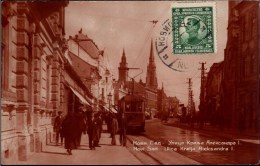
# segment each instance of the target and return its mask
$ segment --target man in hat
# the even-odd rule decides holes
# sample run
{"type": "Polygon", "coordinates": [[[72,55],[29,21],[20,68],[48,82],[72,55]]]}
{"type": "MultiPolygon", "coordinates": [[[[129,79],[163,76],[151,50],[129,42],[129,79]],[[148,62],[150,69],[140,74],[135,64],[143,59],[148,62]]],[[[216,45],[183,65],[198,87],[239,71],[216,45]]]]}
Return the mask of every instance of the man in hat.
{"type": "Polygon", "coordinates": [[[58,114],[54,121],[54,132],[56,132],[56,145],[58,145],[59,141],[59,136],[61,139],[61,146],[63,143],[63,137],[64,137],[62,133],[62,125],[63,119],[64,119],[62,115],[62,111],[58,111],[58,114]]]}

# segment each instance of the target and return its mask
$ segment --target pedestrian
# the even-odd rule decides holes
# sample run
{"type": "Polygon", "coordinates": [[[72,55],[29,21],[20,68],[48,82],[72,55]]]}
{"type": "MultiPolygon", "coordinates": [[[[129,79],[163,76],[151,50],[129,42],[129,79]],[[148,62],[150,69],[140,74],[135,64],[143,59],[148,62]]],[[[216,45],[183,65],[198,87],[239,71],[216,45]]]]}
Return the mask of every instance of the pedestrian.
{"type": "Polygon", "coordinates": [[[77,127],[75,128],[76,132],[76,146],[79,147],[81,142],[82,133],[86,130],[86,122],[84,114],[82,110],[80,108],[79,110],[75,112],[76,123],[77,127]]]}
{"type": "Polygon", "coordinates": [[[59,143],[59,138],[61,138],[61,145],[63,144],[63,140],[62,127],[62,122],[64,119],[64,117],[62,115],[62,111],[58,111],[58,115],[56,117],[54,121],[54,131],[56,134],[56,143],[57,147],[59,143]]]}
{"type": "Polygon", "coordinates": [[[94,121],[93,117],[92,112],[89,112],[88,117],[88,121],[87,130],[89,141],[89,146],[90,150],[95,150],[94,144],[93,141],[93,121],[94,121]]]}
{"type": "Polygon", "coordinates": [[[119,128],[120,140],[120,145],[122,146],[126,146],[126,131],[127,127],[125,119],[124,113],[119,113],[118,123],[119,125],[118,124],[119,128]]]}
{"type": "Polygon", "coordinates": [[[116,140],[115,136],[118,130],[118,123],[115,115],[113,114],[112,114],[111,129],[111,136],[112,138],[111,143],[112,145],[116,145],[116,140]]]}
{"type": "Polygon", "coordinates": [[[98,136],[98,141],[96,146],[99,147],[100,147],[99,142],[101,137],[102,129],[103,131],[102,124],[103,126],[103,121],[102,116],[100,111],[97,116],[97,120],[96,118],[97,124],[97,128],[98,132],[97,130],[98,136]]]}
{"type": "Polygon", "coordinates": [[[65,139],[65,149],[67,149],[68,154],[71,155],[72,155],[72,149],[75,149],[76,147],[76,135],[75,128],[77,127],[76,124],[76,120],[74,114],[74,112],[72,111],[68,111],[68,113],[63,121],[62,126],[62,131],[64,135],[65,139]]]}
{"type": "Polygon", "coordinates": [[[93,137],[94,147],[100,147],[99,144],[100,135],[99,134],[100,128],[99,124],[100,125],[99,113],[95,113],[94,115],[94,119],[92,124],[93,126],[93,131],[92,129],[93,137]]]}
{"type": "MultiPolygon", "coordinates": [[[[111,133],[111,127],[112,117],[110,112],[107,112],[106,115],[106,119],[105,120],[107,125],[107,129],[108,133],[111,133]]],[[[111,139],[111,134],[110,137],[111,139]]]]}

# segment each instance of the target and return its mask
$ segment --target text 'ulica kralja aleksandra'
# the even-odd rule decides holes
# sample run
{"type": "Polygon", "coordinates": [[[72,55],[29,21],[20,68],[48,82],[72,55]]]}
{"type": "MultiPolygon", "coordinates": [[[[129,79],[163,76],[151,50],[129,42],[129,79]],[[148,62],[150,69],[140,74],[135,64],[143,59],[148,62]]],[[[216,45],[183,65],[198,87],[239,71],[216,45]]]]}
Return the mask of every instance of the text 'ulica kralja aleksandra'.
{"type": "Polygon", "coordinates": [[[184,151],[188,152],[199,151],[232,151],[234,150],[234,146],[239,145],[239,141],[214,141],[210,140],[202,141],[192,141],[188,140],[184,141],[180,141],[168,140],[166,144],[164,141],[164,145],[161,141],[134,141],[132,142],[134,146],[132,150],[139,151],[157,151],[161,150],[166,151],[184,151]]]}

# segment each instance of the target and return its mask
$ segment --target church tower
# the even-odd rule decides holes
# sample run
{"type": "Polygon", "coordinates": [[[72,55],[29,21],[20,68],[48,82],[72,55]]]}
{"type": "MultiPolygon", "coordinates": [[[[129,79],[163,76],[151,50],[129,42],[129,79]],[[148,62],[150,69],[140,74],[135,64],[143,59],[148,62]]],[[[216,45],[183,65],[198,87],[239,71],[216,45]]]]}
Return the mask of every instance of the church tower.
{"type": "Polygon", "coordinates": [[[126,60],[125,51],[123,48],[123,53],[122,55],[120,64],[118,68],[119,70],[119,82],[121,83],[125,82],[124,83],[128,80],[128,69],[126,60]]]}
{"type": "Polygon", "coordinates": [[[156,72],[156,67],[154,59],[153,44],[153,40],[151,40],[151,45],[150,52],[149,63],[147,67],[146,85],[149,88],[153,89],[157,89],[158,86],[156,72]]]}

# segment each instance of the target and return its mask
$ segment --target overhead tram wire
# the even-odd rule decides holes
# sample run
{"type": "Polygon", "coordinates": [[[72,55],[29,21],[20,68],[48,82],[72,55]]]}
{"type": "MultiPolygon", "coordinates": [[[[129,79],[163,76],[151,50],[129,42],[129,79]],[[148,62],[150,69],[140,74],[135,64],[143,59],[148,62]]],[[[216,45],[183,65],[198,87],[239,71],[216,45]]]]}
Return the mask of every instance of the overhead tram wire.
{"type": "Polygon", "coordinates": [[[152,26],[146,35],[144,42],[144,43],[140,49],[139,53],[135,56],[133,67],[134,66],[135,68],[136,64],[136,63],[139,57],[142,56],[143,51],[144,51],[147,46],[146,44],[148,39],[149,36],[150,38],[153,28],[152,26]]]}
{"type": "MultiPolygon", "coordinates": [[[[137,61],[140,56],[141,55],[141,58],[145,58],[147,56],[142,56],[141,53],[144,51],[147,46],[148,45],[144,45],[148,42],[147,39],[148,41],[148,37],[150,37],[152,33],[152,30],[153,32],[155,26],[158,21],[162,19],[162,18],[165,14],[165,10],[167,9],[163,10],[161,11],[163,11],[158,18],[156,23],[151,22],[154,23],[152,25],[152,26],[147,34],[143,45],[146,47],[144,48],[142,47],[139,53],[139,54],[137,54],[136,58],[135,56],[135,61],[133,66],[135,66],[137,61]]],[[[166,8],[169,8],[167,5],[166,8]]],[[[153,21],[155,21],[154,19],[153,21]]],[[[152,21],[148,21],[150,22],[152,21]]]]}

